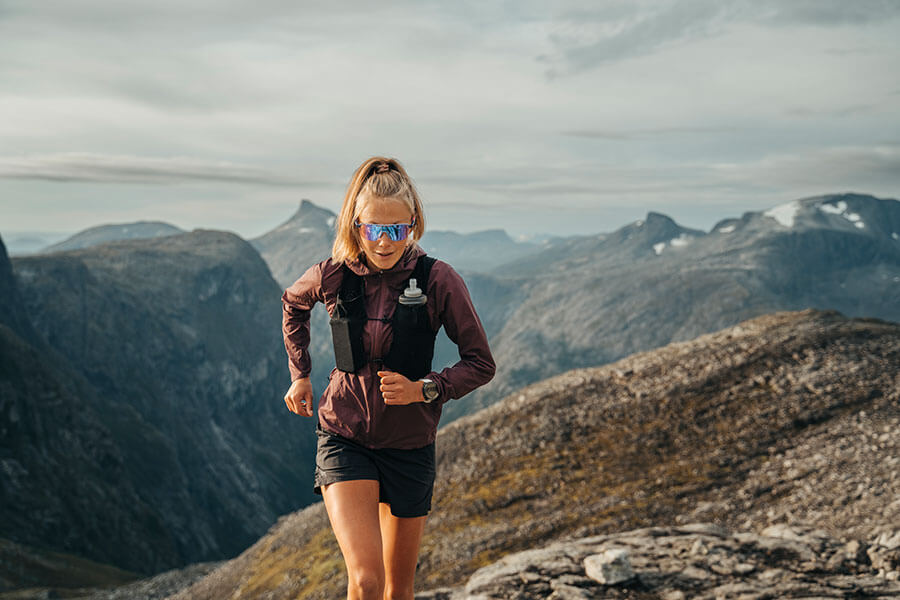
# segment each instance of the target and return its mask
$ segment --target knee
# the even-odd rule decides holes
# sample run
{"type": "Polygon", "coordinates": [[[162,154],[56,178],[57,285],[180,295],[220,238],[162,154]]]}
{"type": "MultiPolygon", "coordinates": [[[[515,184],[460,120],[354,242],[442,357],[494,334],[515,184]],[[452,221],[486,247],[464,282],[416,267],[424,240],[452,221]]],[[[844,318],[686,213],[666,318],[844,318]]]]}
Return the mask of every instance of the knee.
{"type": "Polygon", "coordinates": [[[388,600],[413,600],[414,596],[413,585],[405,586],[396,586],[389,583],[385,589],[384,598],[388,600]]]}
{"type": "Polygon", "coordinates": [[[354,598],[371,599],[382,599],[384,587],[384,577],[382,573],[373,569],[362,568],[356,570],[348,575],[348,582],[351,592],[350,597],[354,598]]]}

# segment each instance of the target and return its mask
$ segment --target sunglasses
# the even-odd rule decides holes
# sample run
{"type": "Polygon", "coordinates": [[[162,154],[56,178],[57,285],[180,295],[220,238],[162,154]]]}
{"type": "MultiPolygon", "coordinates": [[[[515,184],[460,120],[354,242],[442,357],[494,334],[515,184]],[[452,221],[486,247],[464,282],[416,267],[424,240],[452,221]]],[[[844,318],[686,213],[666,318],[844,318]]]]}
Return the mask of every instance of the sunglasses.
{"type": "Polygon", "coordinates": [[[411,231],[415,223],[415,219],[411,224],[394,224],[384,225],[355,222],[356,227],[361,228],[366,239],[370,241],[376,241],[380,238],[382,234],[386,233],[391,241],[395,242],[405,240],[411,231]]]}

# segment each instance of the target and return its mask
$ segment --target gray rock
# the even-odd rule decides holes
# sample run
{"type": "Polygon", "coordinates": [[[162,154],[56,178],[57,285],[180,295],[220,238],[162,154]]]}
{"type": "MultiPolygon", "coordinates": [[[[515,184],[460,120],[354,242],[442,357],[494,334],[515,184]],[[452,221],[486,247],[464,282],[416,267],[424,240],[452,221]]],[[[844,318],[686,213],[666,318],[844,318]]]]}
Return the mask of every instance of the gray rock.
{"type": "Polygon", "coordinates": [[[610,549],[601,554],[588,556],[584,560],[584,565],[587,576],[602,584],[609,585],[615,585],[632,579],[634,575],[630,564],[628,551],[621,549],[610,549]]]}
{"type": "Polygon", "coordinates": [[[882,533],[873,543],[891,550],[900,547],[900,530],[897,530],[891,533],[882,533]]]}
{"type": "Polygon", "coordinates": [[[670,600],[734,598],[751,599],[791,598],[900,597],[900,584],[892,571],[855,563],[853,552],[862,546],[842,542],[802,526],[785,526],[767,529],[775,537],[747,532],[732,534],[720,528],[693,527],[695,534],[680,528],[652,528],[593,538],[593,543],[575,540],[511,555],[475,573],[459,597],[468,600],[481,599],[526,600],[535,599],[631,598],[633,593],[670,600]],[[838,569],[824,558],[837,552],[849,561],[838,569]],[[686,550],[700,544],[708,548],[709,552],[692,554],[686,550]],[[817,565],[814,577],[806,574],[811,563],[817,565]]]}

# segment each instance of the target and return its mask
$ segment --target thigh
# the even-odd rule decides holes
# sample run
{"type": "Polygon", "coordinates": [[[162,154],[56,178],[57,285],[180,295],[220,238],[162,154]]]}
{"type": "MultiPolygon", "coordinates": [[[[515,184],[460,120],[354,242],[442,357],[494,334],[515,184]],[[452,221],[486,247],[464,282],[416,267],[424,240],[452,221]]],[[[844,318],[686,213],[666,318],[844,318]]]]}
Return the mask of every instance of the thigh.
{"type": "Polygon", "coordinates": [[[323,498],[330,521],[348,569],[352,573],[359,570],[371,572],[383,572],[382,557],[382,544],[379,514],[379,482],[375,480],[356,480],[332,483],[322,487],[323,498]]]}
{"type": "Polygon", "coordinates": [[[383,550],[383,559],[386,576],[386,583],[389,589],[412,591],[420,546],[427,516],[406,518],[393,516],[389,505],[381,503],[379,509],[381,535],[383,550]]]}

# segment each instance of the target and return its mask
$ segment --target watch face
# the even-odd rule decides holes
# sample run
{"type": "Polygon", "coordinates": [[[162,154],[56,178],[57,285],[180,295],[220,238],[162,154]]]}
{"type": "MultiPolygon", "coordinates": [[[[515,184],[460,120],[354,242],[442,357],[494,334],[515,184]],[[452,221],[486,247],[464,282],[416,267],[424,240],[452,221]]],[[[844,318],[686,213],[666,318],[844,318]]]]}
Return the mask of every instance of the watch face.
{"type": "Polygon", "coordinates": [[[423,386],[423,394],[428,401],[431,401],[437,398],[438,394],[437,385],[433,382],[428,381],[423,386]]]}

